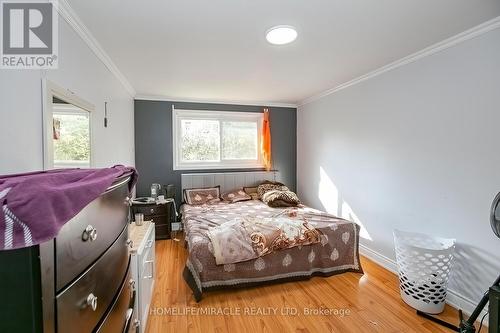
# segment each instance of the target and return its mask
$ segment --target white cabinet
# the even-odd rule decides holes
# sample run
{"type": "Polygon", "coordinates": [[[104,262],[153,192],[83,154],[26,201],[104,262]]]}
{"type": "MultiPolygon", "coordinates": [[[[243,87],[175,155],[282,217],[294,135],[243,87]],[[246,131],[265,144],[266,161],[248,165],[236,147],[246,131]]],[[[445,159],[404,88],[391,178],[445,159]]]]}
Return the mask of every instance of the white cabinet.
{"type": "Polygon", "coordinates": [[[138,315],[138,321],[139,333],[144,333],[146,328],[150,305],[153,292],[155,275],[155,229],[154,224],[146,220],[142,226],[131,225],[130,232],[130,237],[133,241],[133,247],[131,251],[131,269],[133,277],[137,283],[137,294],[135,306],[135,310],[138,315]]]}

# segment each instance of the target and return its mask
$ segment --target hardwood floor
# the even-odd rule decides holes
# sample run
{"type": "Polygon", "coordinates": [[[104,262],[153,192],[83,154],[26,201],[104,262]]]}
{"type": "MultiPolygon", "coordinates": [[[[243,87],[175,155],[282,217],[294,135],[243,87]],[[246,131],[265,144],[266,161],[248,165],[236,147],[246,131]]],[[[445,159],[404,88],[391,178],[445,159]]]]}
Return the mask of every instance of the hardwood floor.
{"type": "MultiPolygon", "coordinates": [[[[183,248],[183,242],[165,240],[156,242],[157,269],[156,276],[156,284],[147,327],[148,333],[167,332],[299,332],[305,333],[322,332],[420,332],[453,332],[416,315],[415,310],[405,304],[399,296],[397,276],[363,257],[362,264],[366,274],[347,273],[326,278],[316,277],[310,280],[244,289],[210,292],[206,293],[200,304],[194,301],[191,291],[182,278],[181,273],[185,263],[187,251],[183,248]],[[194,313],[184,315],[186,311],[194,312],[198,308],[204,308],[210,311],[225,311],[226,314],[202,315],[194,313]],[[321,309],[330,309],[331,313],[306,313],[307,309],[321,309]],[[341,316],[341,310],[350,312],[341,316]],[[297,311],[298,315],[294,315],[292,311],[297,311]]],[[[455,323],[458,317],[457,311],[447,305],[444,313],[439,318],[455,323]]]]}

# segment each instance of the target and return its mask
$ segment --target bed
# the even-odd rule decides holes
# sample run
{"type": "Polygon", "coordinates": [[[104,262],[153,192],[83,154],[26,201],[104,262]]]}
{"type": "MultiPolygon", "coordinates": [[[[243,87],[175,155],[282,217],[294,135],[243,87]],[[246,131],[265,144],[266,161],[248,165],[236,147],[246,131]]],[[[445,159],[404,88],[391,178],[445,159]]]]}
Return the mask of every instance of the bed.
{"type": "MultiPolygon", "coordinates": [[[[233,203],[220,202],[198,206],[185,204],[181,206],[182,221],[185,232],[185,241],[189,254],[183,274],[184,279],[192,290],[196,301],[200,301],[204,292],[212,290],[253,286],[263,284],[309,279],[313,276],[329,276],[346,272],[362,273],[359,257],[359,226],[355,223],[307,207],[293,208],[271,208],[258,199],[233,203]],[[213,247],[208,234],[208,229],[242,217],[266,218],[286,215],[291,209],[306,216],[310,224],[320,232],[318,243],[284,249],[247,261],[222,265],[217,265],[213,252],[213,247]]],[[[209,174],[182,175],[182,188],[188,188],[221,185],[221,191],[240,186],[251,186],[264,180],[277,180],[279,176],[274,173],[257,173],[209,174]]]]}

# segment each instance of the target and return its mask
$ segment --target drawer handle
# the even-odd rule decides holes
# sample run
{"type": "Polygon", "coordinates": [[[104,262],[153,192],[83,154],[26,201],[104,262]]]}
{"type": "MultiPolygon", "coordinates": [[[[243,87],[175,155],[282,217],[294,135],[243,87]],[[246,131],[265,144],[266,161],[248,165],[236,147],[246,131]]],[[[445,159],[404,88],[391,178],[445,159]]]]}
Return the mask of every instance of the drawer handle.
{"type": "MultiPolygon", "coordinates": [[[[134,290],[132,293],[131,301],[129,307],[129,308],[126,312],[125,316],[126,322],[124,327],[122,333],[128,333],[130,330],[131,321],[134,311],[134,307],[136,295],[136,291],[134,290]]],[[[135,326],[136,330],[137,332],[137,326],[135,326]]]]}
{"type": "Polygon", "coordinates": [[[124,201],[124,203],[125,205],[130,207],[131,205],[132,207],[133,202],[132,202],[133,200],[129,197],[127,196],[124,201]]]}
{"type": "Polygon", "coordinates": [[[150,211],[150,213],[154,213],[154,208],[151,208],[150,211]]]}
{"type": "Polygon", "coordinates": [[[151,275],[147,275],[142,278],[148,279],[150,279],[154,278],[154,260],[145,260],[144,263],[147,264],[151,264],[151,275]]]}
{"type": "Polygon", "coordinates": [[[93,225],[88,225],[85,229],[82,235],[82,240],[84,241],[88,241],[88,240],[92,241],[96,240],[98,233],[97,234],[97,229],[92,226],[93,225]]]}
{"type": "Polygon", "coordinates": [[[97,307],[97,297],[91,293],[87,296],[87,300],[86,301],[88,306],[91,306],[92,310],[95,311],[96,311],[97,307]]]}
{"type": "Polygon", "coordinates": [[[126,312],[125,317],[126,321],[124,329],[123,329],[122,333],[126,333],[129,332],[130,328],[131,320],[133,313],[133,308],[129,308],[126,312]]]}
{"type": "Polygon", "coordinates": [[[126,246],[132,249],[133,247],[133,241],[131,239],[127,239],[126,242],[126,246]]]}

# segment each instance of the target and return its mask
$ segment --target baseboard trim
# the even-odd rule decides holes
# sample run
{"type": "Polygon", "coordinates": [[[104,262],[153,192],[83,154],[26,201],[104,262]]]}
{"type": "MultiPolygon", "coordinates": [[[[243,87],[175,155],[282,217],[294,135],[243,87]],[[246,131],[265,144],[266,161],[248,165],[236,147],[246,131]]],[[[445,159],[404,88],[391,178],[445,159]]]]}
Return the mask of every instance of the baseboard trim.
{"type": "MultiPolygon", "coordinates": [[[[365,245],[359,243],[359,250],[360,254],[364,256],[386,269],[395,274],[398,274],[396,262],[392,259],[385,256],[372,249],[369,248],[365,245]]],[[[446,303],[456,309],[462,309],[465,314],[470,315],[476,307],[476,303],[470,299],[464,296],[458,292],[451,289],[449,289],[447,295],[446,303]]],[[[485,323],[488,323],[487,307],[481,313],[479,319],[486,315],[485,319],[485,323]]],[[[456,323],[454,324],[458,324],[458,317],[456,323]]]]}
{"type": "Polygon", "coordinates": [[[373,250],[362,244],[359,244],[360,250],[360,254],[366,257],[388,270],[397,275],[398,274],[397,265],[395,261],[373,250]]]}

